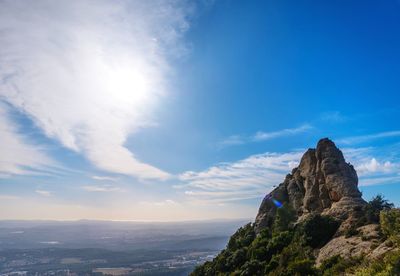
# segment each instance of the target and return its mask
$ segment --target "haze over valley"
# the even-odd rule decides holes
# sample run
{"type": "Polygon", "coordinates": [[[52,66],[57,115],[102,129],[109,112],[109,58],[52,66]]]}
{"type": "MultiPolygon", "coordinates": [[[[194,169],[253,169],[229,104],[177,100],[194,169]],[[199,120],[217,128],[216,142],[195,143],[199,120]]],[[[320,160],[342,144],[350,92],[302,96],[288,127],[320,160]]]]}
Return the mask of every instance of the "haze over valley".
{"type": "Polygon", "coordinates": [[[225,245],[229,237],[240,226],[248,222],[244,220],[226,221],[207,221],[172,223],[121,222],[99,221],[85,221],[62,222],[48,221],[0,221],[0,275],[17,275],[18,270],[22,275],[71,275],[76,274],[81,275],[104,271],[108,273],[113,269],[125,273],[135,273],[141,275],[187,275],[195,266],[213,258],[225,245]]]}

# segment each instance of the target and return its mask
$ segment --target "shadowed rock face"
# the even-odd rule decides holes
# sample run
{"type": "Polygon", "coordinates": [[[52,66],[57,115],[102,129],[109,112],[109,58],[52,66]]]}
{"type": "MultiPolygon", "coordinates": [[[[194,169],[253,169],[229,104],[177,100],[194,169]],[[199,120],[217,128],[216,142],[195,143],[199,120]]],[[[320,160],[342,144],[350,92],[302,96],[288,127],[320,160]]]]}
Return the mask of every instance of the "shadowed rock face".
{"type": "MultiPolygon", "coordinates": [[[[358,214],[365,203],[361,198],[361,194],[357,187],[358,183],[358,178],[355,170],[352,165],[346,162],[341,151],[335,145],[330,139],[324,138],[319,141],[316,148],[307,150],[301,159],[299,166],[291,171],[293,172],[287,175],[284,181],[274,190],[269,194],[274,198],[283,203],[289,203],[296,211],[299,219],[312,213],[319,213],[332,215],[342,221],[348,221],[348,225],[353,220],[357,219],[358,214]]],[[[271,226],[275,217],[276,207],[269,198],[265,198],[260,207],[255,223],[257,232],[266,227],[271,226]]]]}

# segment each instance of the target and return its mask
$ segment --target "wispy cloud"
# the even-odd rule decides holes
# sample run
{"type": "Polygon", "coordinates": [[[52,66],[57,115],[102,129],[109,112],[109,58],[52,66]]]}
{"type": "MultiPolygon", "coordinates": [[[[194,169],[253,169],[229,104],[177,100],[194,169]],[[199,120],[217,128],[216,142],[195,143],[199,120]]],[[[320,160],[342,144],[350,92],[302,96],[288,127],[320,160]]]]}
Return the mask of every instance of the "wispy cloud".
{"type": "Polygon", "coordinates": [[[35,192],[40,195],[48,197],[52,196],[52,192],[45,190],[36,190],[35,192]]]}
{"type": "Polygon", "coordinates": [[[119,179],[115,177],[103,176],[99,176],[95,175],[91,177],[92,179],[102,181],[116,181],[119,179]]]}
{"type": "Polygon", "coordinates": [[[321,120],[326,122],[337,123],[341,123],[347,121],[349,118],[338,111],[329,111],[321,114],[320,119],[321,120]]]}
{"type": "Polygon", "coordinates": [[[230,163],[223,163],[203,171],[197,172],[189,171],[180,175],[180,179],[186,184],[174,186],[177,188],[184,189],[184,194],[194,200],[220,202],[234,201],[259,197],[272,190],[274,186],[280,183],[288,172],[297,165],[302,153],[300,152],[291,152],[289,153],[268,153],[251,156],[245,159],[230,163]]]}
{"type": "Polygon", "coordinates": [[[371,177],[364,179],[363,180],[361,184],[363,184],[360,186],[370,186],[388,184],[399,184],[400,182],[400,175],[395,175],[393,176],[385,176],[371,177]]]}
{"type": "Polygon", "coordinates": [[[230,146],[239,145],[246,143],[248,140],[247,138],[239,135],[233,135],[228,137],[219,143],[219,146],[222,147],[230,146]]]}
{"type": "Polygon", "coordinates": [[[263,141],[281,137],[296,135],[296,134],[303,133],[312,129],[313,127],[309,124],[305,124],[295,128],[289,128],[271,132],[261,132],[263,131],[258,132],[253,136],[253,140],[256,141],[263,141]]]}
{"type": "Polygon", "coordinates": [[[38,146],[28,142],[28,138],[22,135],[15,126],[15,122],[10,117],[5,106],[0,103],[0,160],[0,177],[7,177],[11,175],[18,175],[35,174],[46,173],[50,168],[50,166],[54,166],[55,162],[45,154],[43,149],[38,146]]]}
{"type": "MultiPolygon", "coordinates": [[[[189,26],[187,18],[192,8],[186,2],[170,0],[138,1],[81,1],[77,0],[65,1],[0,1],[0,95],[2,99],[31,118],[35,123],[47,136],[57,140],[64,146],[83,155],[96,166],[102,170],[145,178],[166,179],[169,174],[153,166],[140,161],[125,145],[127,137],[145,127],[154,125],[153,111],[161,98],[167,96],[166,77],[171,71],[170,57],[182,55],[186,50],[182,42],[182,36],[189,26]]],[[[16,167],[11,166],[8,171],[17,171],[16,167]]],[[[6,147],[2,138],[1,147],[6,147]]]]}
{"type": "MultiPolygon", "coordinates": [[[[183,194],[193,202],[208,204],[212,203],[214,204],[245,200],[261,197],[267,193],[284,180],[285,176],[290,173],[293,168],[297,166],[305,150],[285,153],[268,153],[249,156],[248,158],[234,162],[218,164],[203,171],[196,172],[190,171],[183,173],[179,177],[183,184],[174,186],[177,190],[183,190],[183,194]]],[[[366,148],[345,148],[343,150],[346,160],[352,163],[358,172],[360,186],[390,184],[400,181],[400,162],[396,159],[386,159],[382,157],[373,156],[377,151],[381,151],[384,149],[366,148]]]]}
{"type": "Polygon", "coordinates": [[[111,185],[87,185],[81,187],[82,189],[88,192],[116,192],[121,191],[121,188],[111,185]]]}
{"type": "Polygon", "coordinates": [[[238,135],[233,135],[228,137],[219,143],[219,147],[224,147],[244,144],[248,143],[265,141],[278,138],[283,137],[291,136],[299,134],[304,133],[314,128],[309,124],[304,124],[300,126],[295,128],[288,128],[270,132],[259,131],[253,135],[248,136],[238,135]]]}
{"type": "Polygon", "coordinates": [[[383,138],[396,137],[400,137],[400,131],[398,130],[394,130],[396,131],[391,131],[383,132],[372,134],[357,136],[348,137],[340,139],[337,140],[338,143],[351,145],[354,144],[358,144],[360,143],[367,142],[383,138]]]}
{"type": "Polygon", "coordinates": [[[179,203],[175,201],[170,199],[165,199],[167,200],[159,201],[142,201],[138,203],[141,205],[156,206],[161,207],[165,206],[166,207],[175,206],[179,205],[179,203]]]}

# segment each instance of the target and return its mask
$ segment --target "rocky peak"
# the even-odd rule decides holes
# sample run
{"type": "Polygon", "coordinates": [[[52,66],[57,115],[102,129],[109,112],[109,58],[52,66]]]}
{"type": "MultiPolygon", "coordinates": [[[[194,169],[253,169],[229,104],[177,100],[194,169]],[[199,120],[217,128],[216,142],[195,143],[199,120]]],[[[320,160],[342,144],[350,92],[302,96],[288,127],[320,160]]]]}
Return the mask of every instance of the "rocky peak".
{"type": "Polygon", "coordinates": [[[357,214],[362,208],[365,203],[362,199],[360,191],[358,189],[358,179],[357,174],[353,166],[346,162],[342,153],[330,139],[324,138],[319,141],[315,149],[308,149],[302,157],[299,166],[286,176],[285,180],[263,200],[256,218],[255,225],[257,231],[270,226],[273,222],[277,208],[270,199],[271,197],[283,203],[290,204],[297,213],[299,220],[310,214],[315,213],[329,214],[348,224],[353,220],[357,219],[357,214]]]}

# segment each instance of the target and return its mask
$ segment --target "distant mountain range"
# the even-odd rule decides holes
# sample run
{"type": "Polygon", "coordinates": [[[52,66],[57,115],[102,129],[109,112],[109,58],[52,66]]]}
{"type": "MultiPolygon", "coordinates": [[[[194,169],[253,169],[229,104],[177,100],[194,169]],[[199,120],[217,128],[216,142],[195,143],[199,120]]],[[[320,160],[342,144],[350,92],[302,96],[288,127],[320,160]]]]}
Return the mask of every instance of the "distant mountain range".
{"type": "Polygon", "coordinates": [[[197,268],[191,275],[343,275],[400,275],[400,211],[379,195],[369,202],[364,201],[358,188],[358,178],[354,167],[346,162],[342,153],[330,139],[324,138],[319,141],[316,148],[307,150],[301,159],[299,166],[290,172],[281,184],[265,197],[260,207],[255,221],[240,228],[230,239],[226,248],[214,259],[197,268]]]}

